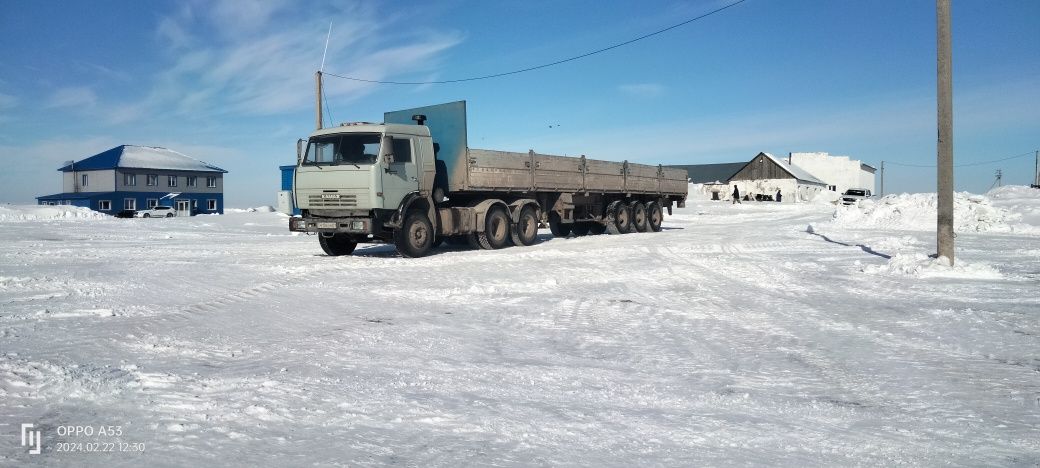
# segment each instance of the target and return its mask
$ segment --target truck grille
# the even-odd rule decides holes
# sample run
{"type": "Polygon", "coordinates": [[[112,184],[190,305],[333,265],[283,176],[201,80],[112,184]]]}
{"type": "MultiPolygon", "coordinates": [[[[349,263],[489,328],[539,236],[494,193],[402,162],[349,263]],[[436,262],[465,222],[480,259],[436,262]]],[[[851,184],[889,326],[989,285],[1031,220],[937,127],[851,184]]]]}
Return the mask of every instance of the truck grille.
{"type": "Polygon", "coordinates": [[[337,208],[354,207],[358,206],[357,194],[338,194],[339,198],[324,198],[323,195],[309,195],[308,200],[309,206],[313,208],[317,207],[324,208],[337,208]]]}

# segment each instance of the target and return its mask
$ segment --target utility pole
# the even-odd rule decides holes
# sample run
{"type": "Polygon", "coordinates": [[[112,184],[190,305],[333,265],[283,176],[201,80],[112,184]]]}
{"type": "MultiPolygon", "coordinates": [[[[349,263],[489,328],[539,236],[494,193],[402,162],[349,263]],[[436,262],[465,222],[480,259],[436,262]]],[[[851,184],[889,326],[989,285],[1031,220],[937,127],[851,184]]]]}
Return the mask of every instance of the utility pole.
{"type": "Polygon", "coordinates": [[[883,159],[881,162],[881,169],[880,167],[881,173],[880,195],[882,197],[883,197],[885,192],[884,193],[884,189],[885,165],[884,167],[885,162],[883,159]]]}
{"type": "Polygon", "coordinates": [[[1002,185],[1002,172],[999,168],[997,171],[996,169],[996,179],[997,187],[1001,187],[1002,185]]]}
{"type": "Polygon", "coordinates": [[[316,91],[316,129],[320,131],[323,127],[322,88],[322,71],[317,71],[315,75],[316,91]]]}
{"type": "Polygon", "coordinates": [[[953,161],[952,88],[952,65],[950,0],[936,0],[937,24],[937,119],[938,123],[937,160],[937,195],[938,199],[937,228],[937,257],[946,257],[952,266],[954,262],[953,197],[953,161]]]}
{"type": "Polygon", "coordinates": [[[1034,188],[1040,188],[1040,150],[1035,151],[1035,170],[1034,185],[1033,183],[1034,188]]]}

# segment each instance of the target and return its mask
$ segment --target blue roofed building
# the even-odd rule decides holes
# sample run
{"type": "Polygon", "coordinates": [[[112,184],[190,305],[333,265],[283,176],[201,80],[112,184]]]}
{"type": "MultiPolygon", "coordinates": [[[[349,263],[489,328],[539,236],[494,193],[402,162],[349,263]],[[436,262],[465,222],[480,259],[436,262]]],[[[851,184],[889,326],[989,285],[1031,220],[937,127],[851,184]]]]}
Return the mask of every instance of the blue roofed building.
{"type": "Polygon", "coordinates": [[[103,213],[114,214],[123,209],[142,210],[159,205],[172,206],[181,215],[208,214],[222,214],[224,209],[223,192],[223,176],[228,171],[166,148],[129,145],[121,145],[82,160],[73,162],[58,169],[63,175],[63,193],[36,197],[40,205],[70,205],[90,208],[103,213]]]}

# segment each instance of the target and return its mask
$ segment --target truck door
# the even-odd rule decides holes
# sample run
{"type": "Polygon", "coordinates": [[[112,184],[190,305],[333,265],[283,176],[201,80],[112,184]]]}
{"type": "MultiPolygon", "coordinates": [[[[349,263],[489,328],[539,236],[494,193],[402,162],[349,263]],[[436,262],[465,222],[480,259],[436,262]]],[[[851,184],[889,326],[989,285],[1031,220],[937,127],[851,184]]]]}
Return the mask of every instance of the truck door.
{"type": "Polygon", "coordinates": [[[419,190],[419,172],[417,168],[415,152],[416,142],[413,138],[402,136],[394,136],[393,141],[394,162],[384,169],[382,177],[384,208],[390,209],[397,208],[408,193],[419,190]]]}

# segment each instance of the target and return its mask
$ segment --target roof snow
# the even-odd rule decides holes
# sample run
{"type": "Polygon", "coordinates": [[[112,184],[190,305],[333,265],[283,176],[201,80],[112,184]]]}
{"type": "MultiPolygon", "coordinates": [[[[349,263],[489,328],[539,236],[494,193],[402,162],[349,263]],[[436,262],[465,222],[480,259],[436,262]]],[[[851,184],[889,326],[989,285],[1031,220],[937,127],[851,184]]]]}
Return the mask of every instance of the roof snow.
{"type": "Polygon", "coordinates": [[[797,180],[823,185],[829,185],[815,177],[805,170],[771,154],[766,152],[759,153],[770,159],[776,164],[796,178],[797,180]]]}
{"type": "Polygon", "coordinates": [[[123,168],[130,168],[214,172],[226,173],[227,171],[221,168],[187,156],[179,152],[165,148],[158,147],[127,145],[122,145],[58,169],[63,172],[123,168]]]}

